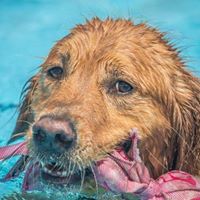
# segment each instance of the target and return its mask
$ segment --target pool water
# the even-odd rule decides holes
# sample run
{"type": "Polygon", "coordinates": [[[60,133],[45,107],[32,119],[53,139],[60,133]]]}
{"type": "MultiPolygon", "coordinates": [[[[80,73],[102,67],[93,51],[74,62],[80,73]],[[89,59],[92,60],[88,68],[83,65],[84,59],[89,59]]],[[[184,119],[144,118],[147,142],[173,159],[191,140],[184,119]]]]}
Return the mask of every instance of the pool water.
{"type": "MultiPolygon", "coordinates": [[[[59,39],[66,35],[72,27],[79,23],[84,23],[86,18],[91,19],[94,15],[103,19],[109,16],[115,18],[119,17],[128,18],[132,18],[136,23],[145,22],[160,29],[161,31],[168,32],[168,38],[178,47],[182,50],[181,56],[187,63],[189,68],[195,75],[200,76],[200,1],[196,0],[191,1],[185,0],[170,0],[166,1],[162,0],[128,0],[124,1],[120,0],[78,0],[74,1],[58,0],[1,0],[0,3],[0,89],[0,145],[4,145],[10,136],[16,120],[16,106],[18,105],[20,93],[23,86],[27,79],[37,71],[37,67],[42,63],[49,50],[55,43],[59,39]]],[[[69,188],[64,191],[60,189],[45,188],[45,192],[37,192],[25,194],[20,193],[23,174],[18,178],[6,183],[0,183],[0,199],[72,199],[78,199],[79,192],[69,192],[69,188]]],[[[12,159],[0,164],[0,175],[1,178],[17,159],[12,159]]],[[[110,193],[102,199],[111,199],[110,193]]],[[[112,196],[113,199],[117,199],[117,196],[112,196]]]]}

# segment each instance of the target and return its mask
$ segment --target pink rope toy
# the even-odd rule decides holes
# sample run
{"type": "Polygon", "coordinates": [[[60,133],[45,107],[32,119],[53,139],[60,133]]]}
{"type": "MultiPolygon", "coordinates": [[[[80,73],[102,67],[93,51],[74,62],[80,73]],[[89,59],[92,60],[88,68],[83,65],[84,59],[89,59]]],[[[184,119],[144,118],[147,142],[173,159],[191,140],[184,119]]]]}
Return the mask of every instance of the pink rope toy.
{"type": "MultiPolygon", "coordinates": [[[[130,155],[127,155],[123,149],[119,148],[115,150],[108,156],[100,161],[96,162],[94,169],[97,180],[100,185],[106,189],[115,193],[128,193],[138,197],[142,200],[163,200],[167,199],[176,200],[200,200],[200,180],[189,174],[185,172],[176,170],[175,171],[171,171],[161,176],[156,180],[152,179],[149,174],[148,170],[140,159],[139,152],[137,145],[138,138],[137,133],[133,130],[131,134],[130,138],[132,142],[130,155]]],[[[22,142],[17,144],[3,147],[0,148],[0,160],[3,160],[15,155],[28,155],[27,142],[22,142]]],[[[23,186],[23,190],[27,190],[34,189],[34,187],[30,187],[28,180],[38,177],[40,167],[38,163],[34,163],[34,164],[30,162],[26,171],[23,186]],[[34,166],[37,170],[34,169],[34,174],[32,169],[34,166]]],[[[16,177],[11,175],[13,170],[12,168],[4,180],[9,180],[14,177],[16,177]]]]}
{"type": "Polygon", "coordinates": [[[27,142],[22,142],[20,143],[8,146],[0,147],[0,161],[16,155],[26,155],[28,154],[28,150],[26,144],[27,146],[27,142]]]}
{"type": "Polygon", "coordinates": [[[163,200],[167,199],[174,200],[200,200],[200,181],[193,176],[187,173],[177,170],[169,172],[161,176],[156,180],[152,179],[149,174],[149,172],[141,160],[139,154],[139,150],[137,147],[137,143],[138,139],[137,132],[133,130],[130,137],[132,141],[131,150],[131,155],[127,155],[122,148],[113,151],[111,155],[96,163],[95,172],[100,185],[109,190],[118,193],[130,193],[138,197],[142,200],[163,200]]]}

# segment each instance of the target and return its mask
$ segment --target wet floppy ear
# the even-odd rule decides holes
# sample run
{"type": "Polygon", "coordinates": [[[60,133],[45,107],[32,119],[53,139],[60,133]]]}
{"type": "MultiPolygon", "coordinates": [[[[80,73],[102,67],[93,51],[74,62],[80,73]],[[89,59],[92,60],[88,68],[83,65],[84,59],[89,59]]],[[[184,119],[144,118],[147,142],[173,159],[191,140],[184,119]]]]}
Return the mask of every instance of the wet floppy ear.
{"type": "Polygon", "coordinates": [[[33,95],[38,83],[38,79],[37,75],[35,76],[34,76],[28,80],[23,88],[21,96],[21,101],[20,106],[19,113],[14,130],[8,143],[10,143],[21,137],[25,135],[29,128],[31,123],[33,122],[34,118],[31,108],[31,104],[33,95]]]}
{"type": "MultiPolygon", "coordinates": [[[[177,70],[170,79],[172,84],[168,90],[163,91],[161,95],[162,99],[159,99],[162,105],[167,118],[170,123],[170,127],[161,127],[161,130],[153,131],[163,136],[163,140],[157,140],[159,137],[148,138],[148,141],[144,144],[148,146],[141,147],[146,150],[150,149],[152,151],[153,147],[158,146],[155,149],[160,149],[165,151],[160,152],[157,150],[157,152],[152,154],[155,159],[151,159],[151,155],[145,163],[152,173],[153,177],[157,178],[161,173],[164,173],[163,170],[170,170],[179,169],[185,171],[194,175],[199,175],[200,163],[200,81],[191,74],[182,68],[177,70]]],[[[148,151],[144,151],[144,157],[149,156],[148,151]]]]}
{"type": "Polygon", "coordinates": [[[173,161],[174,168],[184,170],[189,172],[193,174],[198,174],[199,172],[200,162],[198,161],[200,157],[198,157],[200,153],[200,147],[199,143],[200,139],[200,82],[198,78],[193,77],[190,73],[183,71],[181,76],[176,77],[175,90],[175,99],[173,103],[173,109],[171,110],[172,118],[172,126],[174,130],[175,142],[174,147],[176,147],[174,154],[176,154],[173,161]],[[193,167],[190,166],[192,162],[193,167]]]}

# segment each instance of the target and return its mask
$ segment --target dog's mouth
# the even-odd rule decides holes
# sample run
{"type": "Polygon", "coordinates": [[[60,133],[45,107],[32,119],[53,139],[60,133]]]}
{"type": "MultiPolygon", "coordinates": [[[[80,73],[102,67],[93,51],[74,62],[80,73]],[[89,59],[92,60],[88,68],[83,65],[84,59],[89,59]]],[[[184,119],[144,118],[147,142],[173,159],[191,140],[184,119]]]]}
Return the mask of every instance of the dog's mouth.
{"type": "Polygon", "coordinates": [[[81,182],[87,178],[90,178],[91,173],[92,174],[91,170],[87,169],[84,170],[84,179],[81,175],[80,171],[76,170],[74,170],[70,172],[65,168],[58,165],[55,165],[55,163],[51,163],[38,162],[33,161],[29,163],[27,168],[25,174],[23,185],[23,189],[26,190],[38,190],[42,189],[43,185],[42,183],[48,183],[48,185],[67,186],[78,186],[83,183],[81,182]]]}
{"type": "MultiPolygon", "coordinates": [[[[58,164],[57,162],[45,162],[41,161],[40,163],[41,169],[41,176],[43,180],[54,184],[77,184],[81,182],[81,172],[78,170],[72,170],[71,172],[68,165],[68,168],[58,164]]],[[[131,141],[130,140],[126,140],[116,146],[123,147],[124,151],[127,152],[129,151],[131,145],[131,141]]],[[[88,168],[86,168],[85,170],[84,168],[85,174],[85,178],[86,178],[92,175],[92,171],[88,168]]]]}
{"type": "MultiPolygon", "coordinates": [[[[65,160],[65,164],[61,163],[61,159],[54,157],[50,156],[46,156],[46,160],[43,154],[41,161],[39,159],[39,155],[37,155],[37,159],[33,159],[33,156],[29,157],[27,145],[27,142],[21,142],[21,143],[9,146],[3,147],[0,157],[4,159],[9,157],[11,155],[22,155],[15,165],[13,167],[2,180],[9,180],[14,177],[16,177],[25,170],[25,174],[22,187],[24,191],[29,190],[39,189],[43,187],[43,184],[40,184],[40,181],[47,181],[54,184],[71,185],[79,185],[83,186],[84,181],[87,177],[87,183],[91,183],[94,178],[96,183],[96,174],[97,170],[101,170],[103,162],[99,161],[95,161],[92,165],[90,165],[91,170],[88,168],[84,168],[77,164],[73,166],[71,171],[70,166],[70,162],[68,161],[69,166],[66,165],[66,158],[65,160]],[[80,173],[84,172],[84,176],[80,173]]],[[[126,154],[129,151],[131,154],[126,156],[134,156],[136,152],[132,152],[130,146],[130,139],[119,145],[115,152],[121,152],[126,154]]],[[[104,160],[106,159],[110,162],[112,159],[115,163],[115,156],[111,153],[106,156],[104,160]]],[[[106,173],[110,171],[106,170],[110,167],[108,166],[100,172],[106,173]]],[[[132,140],[137,140],[136,136],[132,134],[132,140]]],[[[135,143],[132,142],[133,146],[136,146],[135,143]]],[[[116,167],[120,169],[120,166],[117,165],[116,167]]]]}
{"type": "MultiPolygon", "coordinates": [[[[56,162],[47,163],[41,162],[41,167],[40,171],[42,180],[54,184],[70,185],[73,184],[73,185],[80,184],[82,180],[82,178],[81,174],[80,170],[74,170],[70,171],[70,170],[65,168],[60,165],[57,165],[56,162]]],[[[91,170],[88,169],[90,168],[86,168],[85,170],[84,168],[84,173],[85,177],[84,178],[88,177],[92,174],[91,170]]]]}
{"type": "Polygon", "coordinates": [[[66,178],[68,174],[66,169],[60,166],[56,165],[56,163],[49,163],[45,164],[44,162],[41,162],[41,168],[42,168],[41,170],[43,174],[46,174],[53,177],[66,178]]]}
{"type": "MultiPolygon", "coordinates": [[[[94,166],[85,167],[81,166],[77,164],[73,163],[66,159],[64,161],[66,162],[61,162],[62,159],[51,155],[48,156],[40,155],[43,159],[39,160],[32,160],[29,165],[26,171],[26,173],[24,181],[24,189],[29,190],[40,188],[40,181],[45,183],[46,181],[49,184],[60,186],[79,186],[86,183],[91,183],[94,178],[95,180],[95,176],[93,167],[95,168],[96,165],[94,161],[94,166]]],[[[122,143],[116,145],[116,148],[122,148],[126,153],[130,150],[131,143],[130,139],[125,140],[127,141],[120,142],[122,143]]],[[[108,157],[111,154],[107,154],[108,157]]]]}

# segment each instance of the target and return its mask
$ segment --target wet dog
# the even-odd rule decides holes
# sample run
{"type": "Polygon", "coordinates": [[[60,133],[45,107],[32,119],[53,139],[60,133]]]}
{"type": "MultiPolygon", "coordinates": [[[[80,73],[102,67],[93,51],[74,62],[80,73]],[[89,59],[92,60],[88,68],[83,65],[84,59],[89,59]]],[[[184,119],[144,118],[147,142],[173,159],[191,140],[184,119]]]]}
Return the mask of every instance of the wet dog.
{"type": "Polygon", "coordinates": [[[115,20],[109,19],[102,21],[96,17],[83,25],[78,25],[65,37],[54,46],[37,74],[30,79],[23,93],[23,101],[13,135],[25,132],[29,141],[29,146],[32,156],[39,160],[43,167],[43,174],[45,178],[56,182],[62,182],[70,171],[74,177],[77,171],[83,171],[91,167],[92,163],[104,157],[119,145],[123,144],[128,151],[129,146],[127,140],[131,129],[136,128],[140,134],[140,142],[139,146],[142,159],[150,171],[151,175],[155,178],[167,171],[174,169],[180,169],[196,175],[200,175],[200,80],[188,72],[176,49],[171,46],[161,33],[145,24],[134,25],[131,21],[122,19],[115,20]]]}

